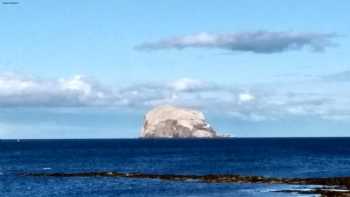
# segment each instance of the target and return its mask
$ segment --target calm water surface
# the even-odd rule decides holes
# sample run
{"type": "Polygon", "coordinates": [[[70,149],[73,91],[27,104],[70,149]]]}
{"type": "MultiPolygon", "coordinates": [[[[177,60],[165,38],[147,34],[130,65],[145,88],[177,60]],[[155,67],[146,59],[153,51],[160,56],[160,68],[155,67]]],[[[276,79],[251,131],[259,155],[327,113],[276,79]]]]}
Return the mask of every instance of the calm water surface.
{"type": "Polygon", "coordinates": [[[299,196],[295,194],[276,193],[272,191],[281,189],[300,188],[308,188],[309,186],[276,185],[254,184],[210,184],[195,182],[178,182],[142,179],[111,178],[105,177],[75,177],[67,178],[33,177],[22,177],[15,175],[22,172],[77,172],[110,171],[150,173],[185,174],[226,174],[257,175],[279,177],[313,177],[350,176],[350,138],[262,138],[258,139],[248,138],[237,138],[233,139],[197,140],[153,140],[131,139],[99,140],[23,140],[19,142],[12,140],[0,140],[0,196],[10,197],[33,196],[87,197],[108,196],[208,196],[299,196]]]}

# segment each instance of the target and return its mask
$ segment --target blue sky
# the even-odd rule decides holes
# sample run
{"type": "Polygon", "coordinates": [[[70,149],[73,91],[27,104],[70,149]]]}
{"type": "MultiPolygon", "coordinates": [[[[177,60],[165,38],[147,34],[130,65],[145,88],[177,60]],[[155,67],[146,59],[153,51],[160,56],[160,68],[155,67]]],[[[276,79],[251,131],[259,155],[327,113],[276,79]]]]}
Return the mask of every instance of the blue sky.
{"type": "Polygon", "coordinates": [[[194,1],[173,0],[165,1],[60,1],[52,2],[41,0],[32,1],[20,0],[18,5],[0,5],[0,138],[51,138],[136,137],[142,124],[143,114],[155,105],[171,104],[203,110],[213,126],[220,131],[242,137],[285,136],[350,136],[350,92],[350,62],[347,54],[350,50],[349,27],[348,23],[350,2],[344,0],[336,1],[276,1],[194,1]]]}

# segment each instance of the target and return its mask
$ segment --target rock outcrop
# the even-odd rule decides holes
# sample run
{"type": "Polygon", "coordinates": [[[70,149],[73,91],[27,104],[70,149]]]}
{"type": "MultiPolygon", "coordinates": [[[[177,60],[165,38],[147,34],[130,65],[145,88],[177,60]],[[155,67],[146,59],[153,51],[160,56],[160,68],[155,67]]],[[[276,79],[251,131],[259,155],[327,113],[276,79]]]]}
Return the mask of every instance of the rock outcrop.
{"type": "Polygon", "coordinates": [[[176,107],[168,105],[160,106],[153,109],[146,114],[143,128],[141,130],[141,137],[146,138],[210,138],[217,137],[217,135],[213,128],[208,124],[202,112],[197,111],[189,109],[176,107]]]}
{"type": "Polygon", "coordinates": [[[60,172],[46,173],[38,172],[34,173],[28,172],[30,173],[20,173],[16,176],[39,177],[56,177],[60,178],[65,177],[107,177],[139,179],[156,179],[170,181],[198,181],[206,183],[216,183],[214,184],[223,183],[227,184],[230,183],[236,183],[240,184],[244,183],[255,184],[278,184],[303,185],[303,187],[298,187],[295,189],[279,190],[275,190],[271,192],[291,193],[305,195],[305,194],[314,196],[315,195],[323,197],[350,197],[350,177],[330,177],[316,178],[318,177],[310,178],[279,178],[259,176],[246,176],[227,174],[193,175],[161,174],[149,174],[117,172],[82,172],[68,173],[60,172]],[[305,190],[305,186],[310,189],[305,190]]]}

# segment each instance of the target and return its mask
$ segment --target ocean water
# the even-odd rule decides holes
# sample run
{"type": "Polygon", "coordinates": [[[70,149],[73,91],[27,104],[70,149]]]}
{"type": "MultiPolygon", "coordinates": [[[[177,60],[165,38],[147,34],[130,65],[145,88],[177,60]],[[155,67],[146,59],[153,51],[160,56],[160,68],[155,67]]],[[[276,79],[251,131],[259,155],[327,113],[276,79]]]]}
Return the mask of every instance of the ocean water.
{"type": "Polygon", "coordinates": [[[282,189],[307,188],[311,186],[253,184],[241,184],[223,183],[211,184],[192,181],[182,182],[144,179],[138,179],[103,177],[67,177],[63,178],[51,177],[28,177],[18,176],[18,173],[29,172],[84,172],[107,171],[170,174],[224,174],[257,175],[275,177],[317,177],[350,176],[350,138],[235,138],[231,139],[199,140],[154,140],[132,139],[94,140],[22,140],[18,142],[14,140],[0,140],[0,197],[43,196],[71,197],[124,196],[162,196],[166,197],[181,196],[302,196],[297,194],[273,192],[282,189]]]}

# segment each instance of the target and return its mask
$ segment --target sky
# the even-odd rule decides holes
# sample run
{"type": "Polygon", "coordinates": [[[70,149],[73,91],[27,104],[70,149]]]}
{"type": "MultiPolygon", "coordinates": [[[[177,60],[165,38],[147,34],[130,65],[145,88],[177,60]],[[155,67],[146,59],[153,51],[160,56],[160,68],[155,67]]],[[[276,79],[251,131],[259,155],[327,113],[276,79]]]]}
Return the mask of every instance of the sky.
{"type": "Polygon", "coordinates": [[[292,0],[278,1],[238,0],[198,1],[170,0],[166,1],[154,0],[147,1],[123,0],[110,1],[82,0],[71,1],[17,0],[18,4],[0,4],[0,138],[131,138],[138,137],[145,113],[156,106],[166,104],[197,109],[203,111],[209,122],[218,132],[240,137],[287,137],[350,136],[350,62],[348,54],[350,50],[349,0],[332,1],[320,0],[298,1],[292,0]]]}

